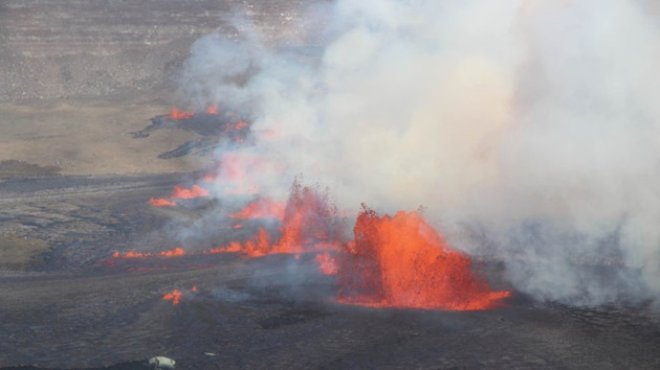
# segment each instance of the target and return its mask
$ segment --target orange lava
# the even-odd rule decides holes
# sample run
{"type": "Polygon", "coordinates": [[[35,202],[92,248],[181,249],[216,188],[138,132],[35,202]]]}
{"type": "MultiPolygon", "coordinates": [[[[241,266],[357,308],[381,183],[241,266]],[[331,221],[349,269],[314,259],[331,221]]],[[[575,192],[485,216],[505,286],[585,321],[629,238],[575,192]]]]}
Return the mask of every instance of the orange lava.
{"type": "Polygon", "coordinates": [[[170,199],[164,198],[159,198],[153,197],[149,199],[149,204],[155,207],[172,207],[176,206],[176,202],[170,199]]]}
{"type": "Polygon", "coordinates": [[[284,219],[285,207],[283,203],[273,201],[267,198],[258,198],[250,203],[240,211],[231,215],[232,218],[242,220],[255,219],[272,218],[280,220],[284,219]]]}
{"type": "Polygon", "coordinates": [[[218,109],[217,105],[213,104],[212,104],[208,106],[206,112],[209,115],[217,115],[218,113],[218,109]]]}
{"type": "Polygon", "coordinates": [[[178,305],[181,301],[182,296],[182,292],[178,289],[174,289],[174,290],[170,292],[163,295],[162,298],[163,300],[172,301],[173,306],[174,305],[178,305]]]}
{"type": "Polygon", "coordinates": [[[117,251],[113,252],[112,257],[115,258],[120,258],[131,259],[136,258],[159,257],[178,257],[186,255],[186,251],[182,248],[178,247],[173,249],[159,252],[147,252],[127,251],[123,253],[117,251]]]}
{"type": "Polygon", "coordinates": [[[386,216],[380,217],[373,211],[365,209],[358,217],[354,230],[355,240],[345,245],[343,253],[337,257],[338,275],[338,301],[345,303],[375,307],[390,307],[457,310],[480,310],[492,308],[500,305],[502,299],[511,295],[509,291],[493,291],[485,280],[481,279],[472,272],[470,259],[465,255],[451,249],[443,239],[417,212],[399,212],[394,217],[386,216]]]}
{"type": "Polygon", "coordinates": [[[255,236],[250,240],[243,243],[237,242],[231,242],[226,246],[222,246],[211,249],[206,252],[208,254],[239,253],[252,257],[260,257],[272,253],[271,251],[270,236],[265,228],[260,228],[255,236]]]}
{"type": "Polygon", "coordinates": [[[320,271],[325,275],[329,276],[336,275],[338,271],[338,267],[336,261],[329,253],[327,252],[316,255],[315,260],[318,263],[320,271]]]}
{"type": "Polygon", "coordinates": [[[186,251],[182,248],[178,247],[172,250],[163,251],[158,253],[159,256],[168,257],[175,257],[182,256],[186,255],[186,251]]]}
{"type": "Polygon", "coordinates": [[[195,113],[190,111],[185,111],[181,110],[174,106],[170,109],[170,113],[169,118],[173,120],[182,120],[189,119],[195,116],[195,113]]]}
{"type": "Polygon", "coordinates": [[[153,255],[153,254],[146,252],[129,251],[122,253],[115,251],[112,256],[115,258],[128,258],[126,259],[135,258],[140,258],[149,257],[153,255]]]}
{"type": "Polygon", "coordinates": [[[177,199],[193,199],[201,197],[205,197],[209,195],[209,191],[205,189],[198,185],[194,185],[189,189],[182,186],[176,185],[170,198],[177,199]]]}
{"type": "Polygon", "coordinates": [[[176,185],[174,188],[172,193],[169,198],[159,198],[153,197],[149,199],[149,204],[155,207],[173,207],[177,205],[176,201],[172,199],[182,199],[186,200],[193,199],[201,197],[205,197],[209,195],[209,191],[205,189],[198,185],[194,185],[189,189],[182,186],[176,185]]]}
{"type": "MultiPolygon", "coordinates": [[[[271,254],[296,254],[333,249],[337,249],[340,232],[338,225],[334,219],[335,209],[329,205],[327,196],[319,193],[314,189],[300,186],[299,182],[295,182],[292,188],[290,197],[281,215],[282,223],[280,229],[280,239],[275,243],[270,242],[271,237],[265,228],[260,228],[257,234],[250,240],[244,243],[232,242],[227,245],[211,249],[207,253],[213,254],[224,253],[240,253],[252,257],[259,257],[271,254]]],[[[254,209],[249,204],[245,209],[254,209]]],[[[245,215],[250,214],[246,210],[245,215]]]]}
{"type": "Polygon", "coordinates": [[[339,226],[335,223],[336,209],[330,205],[327,195],[320,193],[313,188],[303,187],[296,180],[292,187],[290,196],[287,202],[281,230],[281,237],[279,241],[273,248],[273,253],[288,253],[295,254],[333,248],[336,241],[340,240],[339,226]]]}

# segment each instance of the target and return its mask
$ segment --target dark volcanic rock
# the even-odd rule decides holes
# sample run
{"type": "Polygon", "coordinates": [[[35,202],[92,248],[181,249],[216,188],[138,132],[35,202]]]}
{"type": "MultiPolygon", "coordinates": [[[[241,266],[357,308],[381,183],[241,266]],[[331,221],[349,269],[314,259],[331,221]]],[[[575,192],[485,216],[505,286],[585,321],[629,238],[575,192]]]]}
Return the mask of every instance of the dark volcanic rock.
{"type": "MultiPolygon", "coordinates": [[[[148,366],[147,361],[143,361],[139,362],[129,362],[113,365],[114,366],[95,368],[87,368],[83,370],[143,370],[141,369],[147,370],[153,368],[148,366]]],[[[10,367],[0,368],[0,370],[66,370],[64,369],[49,369],[31,366],[21,366],[17,367],[10,367]]]]}

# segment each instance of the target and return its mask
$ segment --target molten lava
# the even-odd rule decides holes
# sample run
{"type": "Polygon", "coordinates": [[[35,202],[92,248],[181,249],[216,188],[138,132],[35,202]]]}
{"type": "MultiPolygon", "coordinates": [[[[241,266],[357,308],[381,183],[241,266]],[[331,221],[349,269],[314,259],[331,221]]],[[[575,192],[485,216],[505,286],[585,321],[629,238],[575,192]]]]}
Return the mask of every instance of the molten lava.
{"type": "Polygon", "coordinates": [[[329,276],[336,275],[338,271],[338,267],[336,261],[328,252],[326,252],[316,255],[315,260],[317,263],[321,272],[325,275],[329,276]]]}
{"type": "Polygon", "coordinates": [[[205,197],[209,195],[209,191],[205,189],[198,185],[194,185],[189,189],[178,185],[174,187],[173,192],[170,197],[174,199],[193,199],[201,197],[205,197]]]}
{"type": "Polygon", "coordinates": [[[290,197],[285,207],[275,202],[261,199],[251,203],[241,211],[231,216],[240,219],[272,216],[281,219],[280,238],[277,243],[271,244],[269,232],[264,228],[260,228],[257,234],[250,240],[244,243],[233,242],[228,245],[215,248],[207,252],[212,254],[223,253],[241,253],[251,257],[259,257],[271,254],[297,254],[338,248],[338,242],[340,235],[339,225],[336,220],[334,207],[330,206],[326,195],[319,194],[316,190],[308,187],[302,187],[296,180],[292,187],[290,197]]]}
{"type": "Polygon", "coordinates": [[[231,215],[232,218],[240,220],[257,219],[266,219],[271,218],[280,220],[284,219],[285,207],[283,203],[273,201],[267,198],[258,198],[250,203],[240,211],[231,215]]]}
{"type": "Polygon", "coordinates": [[[181,301],[183,293],[178,289],[174,289],[174,290],[168,293],[164,294],[162,298],[163,300],[172,301],[173,306],[174,305],[178,305],[181,301]]]}
{"type": "Polygon", "coordinates": [[[417,213],[399,212],[393,217],[388,216],[380,217],[372,210],[365,209],[358,217],[354,230],[355,239],[346,245],[336,261],[338,268],[338,298],[340,302],[375,307],[390,307],[459,310],[481,310],[498,306],[503,298],[510,296],[509,291],[492,291],[486,281],[481,279],[471,271],[471,261],[467,256],[451,249],[438,233],[417,213]]]}
{"type": "Polygon", "coordinates": [[[260,228],[256,235],[250,240],[243,243],[237,242],[232,242],[225,246],[214,248],[206,252],[208,254],[239,253],[252,257],[260,257],[272,253],[271,251],[270,236],[265,228],[260,228]]]}
{"type": "Polygon", "coordinates": [[[126,259],[135,258],[141,258],[153,256],[153,254],[147,252],[143,252],[129,251],[123,253],[123,254],[117,251],[116,251],[112,254],[113,258],[128,258],[126,259]]]}
{"type": "Polygon", "coordinates": [[[170,112],[169,118],[173,120],[182,120],[189,119],[195,116],[195,112],[181,110],[176,107],[171,107],[170,112]]]}
{"type": "Polygon", "coordinates": [[[209,115],[218,115],[218,109],[217,105],[213,104],[212,104],[208,106],[206,112],[209,115]]]}
{"type": "Polygon", "coordinates": [[[170,199],[164,198],[159,198],[153,197],[149,199],[149,204],[155,207],[172,207],[176,206],[176,202],[170,199]]]}
{"type": "Polygon", "coordinates": [[[129,251],[122,253],[117,251],[113,252],[112,257],[115,258],[120,258],[131,259],[136,258],[159,257],[178,257],[186,255],[186,251],[182,248],[178,247],[171,250],[167,250],[159,252],[151,253],[153,252],[145,252],[129,251]]]}
{"type": "Polygon", "coordinates": [[[198,185],[194,185],[189,189],[182,186],[176,185],[174,188],[172,193],[169,198],[159,198],[153,197],[149,199],[149,204],[155,207],[173,207],[177,205],[176,201],[172,199],[182,199],[186,200],[193,199],[201,197],[205,197],[209,195],[209,191],[205,189],[198,185]]]}
{"type": "Polygon", "coordinates": [[[312,188],[301,186],[296,180],[292,187],[290,196],[286,206],[281,231],[281,237],[279,241],[273,248],[273,253],[290,253],[294,254],[335,248],[340,238],[341,233],[336,218],[336,209],[330,205],[327,194],[322,194],[312,188]]]}
{"type": "Polygon", "coordinates": [[[159,256],[168,257],[175,257],[182,256],[186,255],[186,251],[182,248],[178,247],[172,250],[164,251],[158,253],[159,256]]]}
{"type": "MultiPolygon", "coordinates": [[[[386,307],[457,310],[482,310],[498,306],[512,292],[492,290],[488,283],[472,271],[470,257],[452,249],[438,233],[416,212],[399,212],[393,216],[378,216],[374,211],[366,209],[359,214],[354,229],[354,240],[347,242],[342,236],[342,219],[326,194],[309,187],[303,187],[295,180],[286,204],[260,197],[231,215],[233,231],[242,229],[244,220],[273,220],[279,222],[279,227],[262,227],[248,240],[233,242],[199,253],[203,254],[238,253],[251,257],[260,257],[273,254],[294,254],[298,260],[303,253],[315,253],[315,260],[321,273],[336,278],[338,302],[373,307],[386,307]]],[[[277,173],[279,168],[259,156],[231,153],[224,153],[217,173],[208,173],[204,181],[212,181],[221,188],[225,194],[255,194],[258,190],[251,175],[254,171],[277,173]]],[[[175,206],[175,199],[191,199],[208,196],[210,191],[194,184],[190,189],[176,185],[170,198],[151,198],[150,203],[155,206],[175,206]]],[[[155,253],[130,251],[112,254],[116,258],[175,257],[187,255],[181,247],[172,250],[155,253]]],[[[178,305],[181,299],[181,290],[175,290],[162,297],[178,305]]]]}

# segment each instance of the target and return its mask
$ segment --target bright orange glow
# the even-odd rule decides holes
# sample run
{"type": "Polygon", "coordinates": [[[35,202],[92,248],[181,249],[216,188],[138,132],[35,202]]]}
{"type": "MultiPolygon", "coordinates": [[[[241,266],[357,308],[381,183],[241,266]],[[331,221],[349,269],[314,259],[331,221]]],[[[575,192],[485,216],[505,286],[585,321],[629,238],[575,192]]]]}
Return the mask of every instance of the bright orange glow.
{"type": "Polygon", "coordinates": [[[194,185],[189,189],[178,185],[174,187],[174,189],[171,198],[178,199],[193,199],[201,197],[205,197],[209,195],[209,191],[205,189],[198,185],[194,185]]]}
{"type": "Polygon", "coordinates": [[[181,110],[176,107],[173,106],[170,110],[170,116],[169,114],[170,119],[175,120],[182,120],[189,119],[195,116],[195,113],[190,111],[185,111],[181,110]]]}
{"type": "Polygon", "coordinates": [[[312,188],[303,187],[296,181],[292,188],[290,197],[285,207],[277,203],[261,199],[248,205],[245,209],[232,217],[239,218],[258,215],[263,216],[263,209],[281,218],[282,222],[280,229],[281,238],[274,244],[270,244],[270,237],[266,228],[260,228],[258,233],[250,240],[244,243],[233,242],[228,245],[215,248],[207,252],[212,254],[223,253],[241,253],[251,257],[258,257],[271,254],[297,254],[338,248],[339,230],[333,219],[336,210],[328,204],[327,196],[320,194],[312,188]]]}
{"type": "Polygon", "coordinates": [[[330,206],[327,196],[322,194],[311,188],[301,186],[296,180],[292,187],[291,194],[286,206],[281,232],[282,236],[279,241],[273,248],[273,253],[300,253],[314,251],[321,249],[333,248],[335,242],[339,240],[340,232],[334,221],[336,210],[330,206]]]}
{"type": "Polygon", "coordinates": [[[172,301],[173,306],[174,305],[178,305],[181,301],[182,297],[182,292],[178,289],[174,289],[174,290],[170,292],[163,295],[162,298],[163,300],[172,301]]]}
{"type": "Polygon", "coordinates": [[[245,242],[246,243],[232,242],[225,246],[221,246],[207,251],[206,254],[238,253],[244,254],[250,257],[260,257],[269,254],[270,250],[270,245],[269,234],[265,228],[260,228],[257,233],[252,239],[245,242]]]}
{"type": "Polygon", "coordinates": [[[267,198],[258,198],[250,203],[240,211],[231,215],[232,218],[241,220],[271,218],[282,220],[284,218],[285,206],[283,203],[273,201],[267,198]]]}
{"type": "Polygon", "coordinates": [[[172,207],[176,206],[176,202],[170,199],[164,198],[159,198],[153,197],[149,199],[149,204],[155,207],[172,207]]]}
{"type": "Polygon", "coordinates": [[[129,259],[134,258],[142,258],[152,256],[152,254],[147,252],[127,251],[122,254],[118,252],[113,252],[113,257],[118,258],[125,258],[129,259]]]}
{"type": "Polygon", "coordinates": [[[315,260],[318,263],[320,271],[325,275],[331,276],[332,275],[336,275],[338,271],[338,267],[335,259],[328,253],[327,252],[316,255],[315,260]]]}
{"type": "Polygon", "coordinates": [[[113,252],[112,257],[115,258],[123,258],[128,259],[141,258],[154,257],[158,256],[163,257],[178,257],[186,255],[186,251],[182,248],[178,247],[173,249],[154,253],[150,252],[146,252],[128,251],[121,253],[117,251],[113,252]]]}
{"type": "Polygon", "coordinates": [[[186,255],[186,251],[182,248],[178,247],[172,250],[163,251],[158,253],[159,256],[168,257],[177,257],[186,255]]]}
{"type": "Polygon", "coordinates": [[[391,307],[456,310],[481,310],[491,308],[501,304],[502,299],[511,295],[510,291],[492,291],[486,281],[481,279],[471,271],[471,261],[467,256],[451,249],[438,233],[417,213],[399,212],[393,217],[388,216],[380,217],[370,210],[365,210],[359,216],[354,229],[355,240],[345,245],[344,252],[338,259],[338,297],[340,302],[375,307],[391,307]]]}
{"type": "Polygon", "coordinates": [[[206,112],[209,115],[217,115],[218,113],[218,109],[217,105],[213,104],[212,104],[208,106],[206,112]]]}

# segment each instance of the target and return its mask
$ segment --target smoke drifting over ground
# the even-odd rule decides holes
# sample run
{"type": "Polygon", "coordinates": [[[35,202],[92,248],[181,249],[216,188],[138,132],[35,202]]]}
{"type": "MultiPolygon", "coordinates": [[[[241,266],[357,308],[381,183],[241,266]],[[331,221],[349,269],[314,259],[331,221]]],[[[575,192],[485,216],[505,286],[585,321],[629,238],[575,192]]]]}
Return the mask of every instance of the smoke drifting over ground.
{"type": "MultiPolygon", "coordinates": [[[[340,1],[311,8],[304,20],[308,32],[294,45],[268,47],[258,32],[242,19],[235,24],[242,34],[239,42],[211,35],[197,41],[181,78],[181,94],[200,106],[218,102],[253,118],[254,145],[218,150],[219,160],[231,155],[247,164],[246,182],[272,198],[285,199],[293,178],[301,173],[306,181],[327,187],[341,210],[356,211],[362,202],[383,213],[425,207],[425,214],[457,248],[503,260],[509,280],[520,290],[538,298],[581,304],[597,304],[615,300],[651,300],[660,293],[660,180],[660,78],[656,70],[660,57],[660,31],[657,19],[639,2],[631,0],[443,1],[340,1]]],[[[221,182],[214,191],[219,197],[228,192],[221,182]]]]}

